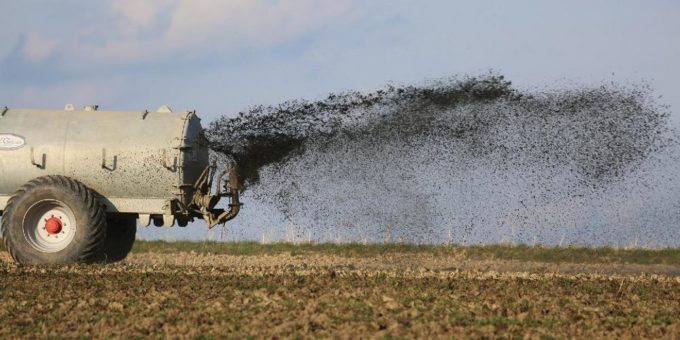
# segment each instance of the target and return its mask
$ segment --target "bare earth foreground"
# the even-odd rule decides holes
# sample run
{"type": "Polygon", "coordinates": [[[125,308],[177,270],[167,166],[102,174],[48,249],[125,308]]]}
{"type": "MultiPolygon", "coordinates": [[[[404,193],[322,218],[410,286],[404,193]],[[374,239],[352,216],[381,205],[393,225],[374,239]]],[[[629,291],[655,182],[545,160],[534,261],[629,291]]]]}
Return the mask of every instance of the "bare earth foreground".
{"type": "Polygon", "coordinates": [[[680,250],[551,249],[523,247],[442,247],[334,245],[289,245],[157,243],[140,242],[126,262],[110,265],[46,267],[19,266],[13,264],[5,252],[0,255],[0,337],[193,337],[207,338],[238,337],[314,337],[367,338],[396,336],[417,337],[592,337],[680,337],[680,250]]]}

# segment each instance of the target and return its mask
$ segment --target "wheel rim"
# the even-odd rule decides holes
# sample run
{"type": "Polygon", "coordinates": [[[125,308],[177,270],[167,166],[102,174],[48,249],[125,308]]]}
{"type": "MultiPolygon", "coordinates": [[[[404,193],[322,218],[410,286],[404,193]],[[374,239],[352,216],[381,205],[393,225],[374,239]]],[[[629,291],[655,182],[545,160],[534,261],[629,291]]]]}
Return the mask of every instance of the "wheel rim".
{"type": "Polygon", "coordinates": [[[27,241],[32,247],[41,252],[48,253],[53,253],[58,252],[66,248],[73,240],[76,233],[76,220],[72,211],[67,205],[60,201],[56,200],[42,200],[32,205],[27,211],[24,216],[23,223],[23,229],[24,235],[27,241]]]}

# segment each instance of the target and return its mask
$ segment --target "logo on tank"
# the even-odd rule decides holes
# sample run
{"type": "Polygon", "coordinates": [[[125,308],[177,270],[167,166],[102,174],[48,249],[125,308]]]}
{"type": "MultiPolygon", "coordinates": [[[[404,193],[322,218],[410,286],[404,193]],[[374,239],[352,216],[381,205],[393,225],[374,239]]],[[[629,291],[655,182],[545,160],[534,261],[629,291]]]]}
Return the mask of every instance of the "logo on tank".
{"type": "Polygon", "coordinates": [[[26,143],[24,137],[17,135],[9,133],[0,133],[0,151],[14,150],[22,148],[26,143]]]}

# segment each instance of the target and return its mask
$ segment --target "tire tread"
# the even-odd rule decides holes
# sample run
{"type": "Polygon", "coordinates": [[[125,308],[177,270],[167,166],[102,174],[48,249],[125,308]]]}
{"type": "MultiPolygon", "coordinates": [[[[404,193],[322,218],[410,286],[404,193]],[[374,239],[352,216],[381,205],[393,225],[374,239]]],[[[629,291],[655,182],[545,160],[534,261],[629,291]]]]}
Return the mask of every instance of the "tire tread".
{"type": "Polygon", "coordinates": [[[85,229],[88,233],[84,239],[86,243],[82,248],[75,260],[76,262],[87,263],[96,261],[100,256],[100,251],[106,237],[106,215],[93,191],[80,182],[64,176],[50,175],[34,179],[25,184],[16,191],[9,200],[6,206],[2,220],[2,234],[5,246],[11,256],[16,262],[23,263],[27,262],[15,248],[11,243],[9,232],[9,225],[16,200],[38,188],[49,186],[62,188],[72,193],[87,209],[90,222],[90,227],[85,229]]]}

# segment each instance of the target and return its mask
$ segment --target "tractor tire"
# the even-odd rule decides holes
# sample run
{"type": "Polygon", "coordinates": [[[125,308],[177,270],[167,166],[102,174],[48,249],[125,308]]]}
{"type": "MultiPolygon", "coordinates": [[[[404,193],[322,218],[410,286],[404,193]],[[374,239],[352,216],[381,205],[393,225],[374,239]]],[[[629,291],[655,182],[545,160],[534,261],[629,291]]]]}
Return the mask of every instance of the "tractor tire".
{"type": "Polygon", "coordinates": [[[87,263],[95,262],[101,253],[101,249],[106,237],[106,215],[94,192],[78,181],[62,176],[45,176],[30,181],[17,190],[7,203],[2,222],[2,235],[7,249],[14,260],[21,264],[54,264],[87,263]]]}
{"type": "Polygon", "coordinates": [[[130,252],[135,241],[137,226],[137,220],[134,216],[118,215],[110,215],[107,219],[107,223],[108,227],[107,232],[106,239],[103,246],[102,257],[102,261],[107,263],[118,262],[124,260],[130,252]]]}

